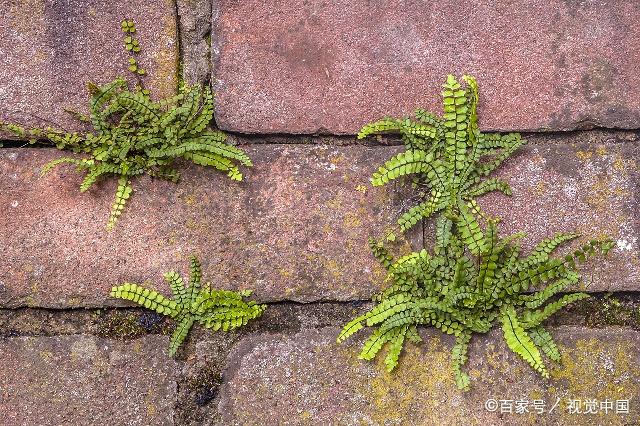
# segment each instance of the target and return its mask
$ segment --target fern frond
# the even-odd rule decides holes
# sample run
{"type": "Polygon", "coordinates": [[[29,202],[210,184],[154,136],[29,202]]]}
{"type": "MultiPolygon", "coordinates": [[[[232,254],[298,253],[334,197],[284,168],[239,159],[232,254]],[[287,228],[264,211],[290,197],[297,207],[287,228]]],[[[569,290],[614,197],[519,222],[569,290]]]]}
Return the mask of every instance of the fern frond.
{"type": "Polygon", "coordinates": [[[462,333],[456,337],[456,342],[452,349],[452,363],[456,384],[459,390],[469,390],[470,379],[468,375],[462,371],[462,367],[466,364],[468,358],[467,354],[468,350],[468,346],[471,338],[471,333],[462,333]]]}
{"type": "Polygon", "coordinates": [[[404,345],[404,341],[408,330],[408,326],[404,326],[404,327],[400,329],[395,337],[389,342],[389,346],[387,354],[384,361],[387,371],[391,372],[397,365],[399,357],[404,345]]]}
{"type": "Polygon", "coordinates": [[[401,329],[395,328],[390,330],[382,331],[381,332],[382,328],[377,328],[366,341],[360,354],[358,358],[365,360],[372,360],[376,355],[382,348],[384,344],[391,340],[396,338],[399,334],[401,329]]]}
{"type": "Polygon", "coordinates": [[[186,316],[181,319],[173,333],[170,340],[169,349],[168,353],[170,357],[174,357],[177,352],[178,348],[182,345],[194,323],[194,318],[191,316],[186,316]]]}
{"type": "Polygon", "coordinates": [[[105,174],[112,174],[120,172],[120,167],[115,165],[102,163],[91,168],[83,180],[80,186],[80,192],[84,192],[88,190],[97,180],[101,176],[105,174]]]}
{"type": "Polygon", "coordinates": [[[435,172],[434,167],[430,164],[433,160],[433,156],[427,154],[423,151],[404,151],[393,157],[389,160],[373,174],[371,181],[374,186],[380,186],[385,184],[394,179],[411,174],[420,173],[431,171],[435,172]]]}
{"type": "Polygon", "coordinates": [[[118,108],[124,108],[136,115],[137,120],[144,122],[156,119],[160,119],[159,110],[156,104],[152,103],[149,98],[142,93],[138,92],[131,92],[125,91],[116,95],[113,103],[103,112],[110,115],[110,114],[117,111],[118,108]],[[110,108],[114,108],[113,112],[110,108]]]}
{"type": "Polygon", "coordinates": [[[449,218],[442,214],[438,219],[436,223],[436,237],[435,250],[438,254],[443,248],[448,246],[451,236],[452,232],[452,228],[453,222],[449,218]]]}
{"type": "Polygon", "coordinates": [[[404,231],[414,226],[419,220],[428,218],[444,206],[440,202],[441,193],[433,190],[430,199],[419,204],[403,214],[398,220],[398,224],[401,230],[404,231]]]}
{"type": "Polygon", "coordinates": [[[478,127],[477,110],[477,106],[479,97],[478,92],[478,86],[474,77],[467,75],[462,77],[467,85],[466,93],[465,96],[467,100],[468,114],[469,118],[468,120],[467,133],[469,137],[469,145],[474,146],[476,142],[476,134],[479,133],[478,127]]]}
{"type": "Polygon", "coordinates": [[[497,154],[494,159],[486,163],[481,164],[477,169],[477,173],[481,176],[486,176],[495,170],[507,159],[519,148],[525,143],[521,138],[519,134],[512,134],[505,136],[510,143],[503,149],[501,153],[497,154]]]}
{"type": "Polygon", "coordinates": [[[423,123],[433,127],[437,131],[442,128],[443,122],[440,118],[433,114],[428,112],[421,108],[417,108],[414,114],[417,119],[423,123]]]}
{"type": "Polygon", "coordinates": [[[468,122],[468,104],[466,91],[461,89],[461,87],[453,75],[448,75],[446,83],[443,85],[444,91],[442,91],[444,115],[443,115],[445,131],[445,155],[447,159],[447,164],[453,177],[457,175],[466,167],[467,154],[467,144],[468,136],[467,132],[468,122]]]}
{"type": "Polygon", "coordinates": [[[378,241],[373,238],[369,238],[368,243],[373,255],[385,268],[385,269],[389,270],[394,262],[393,258],[385,247],[383,243],[378,241]]]}
{"type": "Polygon", "coordinates": [[[357,135],[357,139],[363,139],[371,135],[382,133],[390,131],[399,130],[397,120],[391,119],[383,119],[363,126],[357,135]]]}
{"type": "Polygon", "coordinates": [[[569,272],[566,277],[560,279],[545,287],[545,288],[530,295],[524,295],[522,298],[527,308],[536,309],[546,302],[549,298],[562,291],[567,287],[574,284],[577,284],[579,280],[579,276],[577,273],[569,272]]]}
{"type": "MultiPolygon", "coordinates": [[[[175,157],[183,156],[187,153],[210,153],[222,158],[239,161],[243,165],[248,166],[252,165],[251,161],[245,153],[239,149],[230,145],[220,142],[213,141],[211,138],[200,137],[200,138],[187,139],[180,145],[170,148],[164,148],[150,149],[146,151],[150,158],[175,157]]],[[[227,164],[232,164],[229,160],[227,164]]]]}
{"type": "Polygon", "coordinates": [[[462,240],[473,254],[480,255],[485,249],[485,240],[479,224],[464,202],[458,202],[459,214],[456,221],[456,225],[460,234],[462,240]]]}
{"type": "Polygon", "coordinates": [[[500,318],[501,323],[505,340],[508,346],[512,351],[520,356],[545,378],[549,377],[548,373],[545,367],[540,353],[532,340],[518,320],[515,310],[511,305],[502,310],[500,318]]]}
{"type": "Polygon", "coordinates": [[[179,313],[179,307],[177,303],[164,297],[163,295],[134,283],[125,283],[122,285],[113,287],[111,291],[111,297],[132,301],[148,309],[150,309],[158,313],[174,317],[179,313]]]}
{"type": "Polygon", "coordinates": [[[194,256],[190,256],[190,276],[189,285],[191,289],[199,289],[200,287],[201,279],[202,275],[200,261],[194,256]]]}
{"type": "Polygon", "coordinates": [[[195,136],[204,132],[209,123],[212,121],[214,113],[214,104],[212,92],[209,87],[205,86],[202,95],[202,107],[199,114],[192,119],[188,124],[186,129],[189,136],[195,136]]]}
{"type": "Polygon", "coordinates": [[[481,182],[476,186],[468,192],[468,196],[473,197],[478,197],[490,192],[496,191],[500,191],[506,195],[513,195],[510,186],[505,182],[498,178],[492,178],[481,182]]]}
{"type": "Polygon", "coordinates": [[[527,310],[524,311],[522,317],[522,325],[524,329],[528,329],[539,326],[542,322],[567,305],[576,301],[585,299],[591,297],[585,293],[573,293],[565,295],[556,301],[548,304],[544,308],[533,311],[527,310]]]}
{"type": "Polygon", "coordinates": [[[164,274],[164,278],[168,283],[175,300],[182,305],[189,303],[191,297],[187,294],[187,290],[185,287],[184,282],[181,276],[177,272],[173,271],[170,271],[164,274]]]}
{"type": "Polygon", "coordinates": [[[88,159],[80,159],[68,157],[62,157],[50,161],[43,166],[41,170],[41,176],[43,176],[56,166],[63,164],[73,164],[80,168],[85,169],[89,168],[94,164],[92,160],[88,159]]]}
{"type": "Polygon", "coordinates": [[[115,198],[107,224],[107,230],[112,230],[116,223],[123,210],[127,200],[128,200],[132,192],[132,188],[129,180],[129,176],[125,175],[121,175],[118,181],[118,186],[116,190],[115,198]]]}
{"type": "Polygon", "coordinates": [[[528,330],[528,333],[532,339],[535,344],[552,360],[557,362],[561,362],[561,356],[558,348],[549,332],[541,326],[537,326],[532,328],[528,330]]]}
{"type": "Polygon", "coordinates": [[[363,328],[363,323],[368,317],[368,312],[367,314],[357,317],[347,323],[342,329],[337,338],[337,342],[341,343],[357,332],[363,328]]]}

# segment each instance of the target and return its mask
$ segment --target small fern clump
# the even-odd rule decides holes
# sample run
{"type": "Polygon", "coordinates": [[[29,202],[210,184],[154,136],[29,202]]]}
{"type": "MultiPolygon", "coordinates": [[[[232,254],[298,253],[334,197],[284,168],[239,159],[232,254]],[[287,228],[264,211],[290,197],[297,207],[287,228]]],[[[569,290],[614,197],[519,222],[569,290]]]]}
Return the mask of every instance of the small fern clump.
{"type": "Polygon", "coordinates": [[[425,249],[394,259],[382,243],[371,239],[370,246],[375,257],[388,271],[389,287],[374,298],[377,306],[345,325],[337,339],[340,343],[365,326],[377,327],[366,341],[360,355],[361,359],[372,360],[384,346],[388,347],[385,361],[388,371],[395,369],[405,341],[420,342],[417,325],[432,326],[456,337],[452,358],[457,387],[468,390],[470,378],[462,369],[467,360],[468,346],[473,333],[487,333],[499,322],[508,347],[526,361],[542,376],[549,377],[541,353],[555,361],[560,359],[558,349],[542,322],[567,304],[588,297],[585,293],[559,294],[569,286],[577,284],[581,278],[575,265],[598,253],[605,255],[613,246],[610,240],[592,241],[571,254],[558,258],[550,256],[558,246],[575,238],[577,234],[560,234],[540,242],[528,256],[522,256],[519,243],[522,233],[499,239],[496,219],[489,218],[480,211],[475,198],[495,190],[511,195],[508,183],[496,178],[485,178],[524,143],[519,134],[483,134],[478,129],[476,109],[478,98],[477,84],[471,76],[462,77],[468,85],[464,90],[451,74],[443,90],[444,115],[441,119],[420,109],[415,114],[418,121],[386,119],[366,125],[359,134],[360,138],[383,132],[398,132],[402,137],[407,149],[386,162],[372,177],[373,186],[382,185],[401,176],[413,175],[413,184],[426,187],[430,194],[426,200],[402,215],[398,221],[402,231],[437,213],[435,246],[432,255],[425,249]]]}
{"type": "Polygon", "coordinates": [[[231,291],[210,289],[210,283],[201,284],[201,269],[199,261],[194,257],[190,258],[190,279],[187,287],[181,276],[172,270],[163,276],[170,286],[174,298],[170,299],[161,294],[134,283],[125,283],[119,286],[114,286],[111,291],[111,297],[132,301],[156,312],[170,317],[176,320],[178,324],[171,338],[169,348],[169,355],[173,357],[187,336],[195,321],[208,329],[228,331],[246,325],[248,321],[260,317],[266,306],[257,304],[253,301],[244,302],[243,297],[250,296],[251,291],[245,290],[237,292],[231,291]]]}
{"type": "Polygon", "coordinates": [[[476,231],[479,227],[477,216],[483,217],[475,198],[492,191],[498,190],[510,196],[511,190],[508,184],[498,178],[486,178],[525,142],[516,132],[504,135],[493,133],[483,133],[479,131],[477,115],[478,87],[474,78],[470,76],[462,77],[467,84],[464,90],[453,75],[449,75],[442,91],[444,115],[440,118],[419,108],[415,112],[416,120],[387,118],[365,125],[358,135],[359,140],[376,133],[399,133],[407,149],[391,158],[373,174],[371,181],[374,186],[379,186],[401,177],[411,175],[414,183],[428,194],[425,200],[407,211],[398,220],[398,225],[403,232],[422,220],[440,212],[437,222],[436,250],[446,246],[454,219],[458,228],[464,231],[471,250],[478,254],[476,231]]]}
{"type": "Polygon", "coordinates": [[[394,260],[379,242],[370,241],[374,254],[387,269],[390,286],[376,297],[377,306],[348,323],[337,338],[340,343],[365,326],[378,326],[365,343],[359,358],[372,360],[384,345],[388,346],[385,363],[389,372],[395,368],[405,340],[420,342],[416,325],[430,325],[456,337],[452,358],[457,387],[468,389],[469,377],[461,369],[467,359],[467,348],[473,333],[488,333],[496,322],[500,322],[507,345],[544,377],[549,377],[540,351],[556,362],[561,357],[551,336],[542,325],[543,321],[569,303],[588,297],[585,293],[566,294],[550,302],[551,298],[580,280],[575,264],[597,253],[606,254],[612,246],[611,240],[591,241],[580,249],[564,257],[549,256],[558,246],[579,236],[574,234],[560,234],[540,242],[528,256],[520,256],[520,246],[515,242],[522,234],[500,239],[495,222],[491,219],[481,240],[479,255],[469,257],[461,240],[453,234],[442,254],[430,255],[425,249],[394,260]]]}
{"type": "MultiPolygon", "coordinates": [[[[227,143],[223,132],[206,128],[213,119],[214,107],[213,95],[208,87],[192,86],[183,86],[177,95],[160,101],[153,101],[140,83],[132,91],[124,78],[118,78],[102,87],[89,82],[88,87],[90,96],[88,117],[75,113],[76,118],[91,123],[94,131],[84,134],[50,128],[42,129],[27,129],[16,124],[0,123],[0,129],[8,130],[20,138],[51,141],[60,149],[85,154],[86,158],[62,157],[51,161],[42,168],[43,175],[60,164],[71,164],[86,172],[80,187],[81,192],[87,191],[99,180],[108,176],[118,177],[116,193],[107,224],[108,230],[113,228],[132,192],[131,180],[144,174],[177,182],[180,174],[174,167],[175,160],[182,158],[199,165],[209,166],[226,172],[232,180],[243,180],[238,165],[251,166],[252,162],[242,150],[227,143]]],[[[138,41],[131,35],[136,32],[133,22],[124,20],[122,24],[126,48],[133,56],[140,51],[138,41]]],[[[132,55],[129,60],[129,70],[139,78],[146,73],[132,55]]]]}

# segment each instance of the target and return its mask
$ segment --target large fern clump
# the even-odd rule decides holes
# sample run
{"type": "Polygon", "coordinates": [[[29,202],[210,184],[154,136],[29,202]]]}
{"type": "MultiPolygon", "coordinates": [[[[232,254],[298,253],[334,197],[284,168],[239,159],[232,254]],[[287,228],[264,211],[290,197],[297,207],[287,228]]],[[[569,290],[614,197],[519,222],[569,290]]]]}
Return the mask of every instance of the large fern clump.
{"type": "Polygon", "coordinates": [[[417,120],[388,118],[365,126],[358,137],[383,132],[399,132],[407,149],[387,161],[373,176],[372,185],[381,185],[402,176],[412,175],[414,184],[426,187],[430,195],[426,200],[402,215],[398,222],[403,231],[436,213],[436,243],[432,254],[425,249],[394,259],[382,242],[371,239],[370,246],[374,255],[387,270],[388,287],[374,298],[376,306],[346,324],[336,341],[341,342],[366,326],[375,328],[360,353],[360,359],[372,360],[384,346],[388,347],[384,363],[389,371],[395,368],[406,340],[420,342],[417,326],[432,326],[456,337],[452,358],[457,387],[469,389],[469,376],[461,370],[467,359],[467,349],[473,333],[488,333],[497,323],[501,326],[507,346],[544,377],[549,376],[541,353],[558,362],[561,357],[551,335],[542,325],[543,321],[568,304],[587,297],[586,293],[562,293],[566,288],[579,282],[580,278],[576,264],[595,254],[605,255],[613,246],[612,240],[592,241],[572,253],[562,257],[550,256],[561,245],[579,236],[575,234],[558,234],[539,243],[530,254],[523,256],[518,241],[525,235],[517,234],[504,238],[498,237],[497,219],[489,218],[481,212],[475,198],[496,189],[510,196],[511,190],[507,183],[496,178],[485,178],[524,142],[518,134],[483,134],[478,130],[476,110],[478,90],[475,80],[468,76],[462,77],[468,86],[464,90],[451,74],[444,85],[444,117],[439,118],[422,110],[415,111],[417,120]]]}
{"type": "MultiPolygon", "coordinates": [[[[100,86],[88,82],[89,96],[89,117],[75,113],[76,118],[91,123],[93,131],[87,133],[69,132],[52,128],[40,129],[27,129],[16,124],[0,123],[0,128],[9,131],[21,138],[52,141],[60,149],[85,154],[85,158],[63,157],[51,161],[42,168],[43,175],[60,164],[71,164],[84,171],[85,175],[80,187],[81,192],[87,191],[99,180],[108,176],[118,177],[116,193],[107,224],[108,230],[113,228],[132,192],[131,180],[144,174],[177,182],[180,174],[174,167],[175,160],[182,158],[199,165],[208,166],[225,171],[232,180],[243,180],[238,165],[251,166],[252,162],[242,150],[225,142],[227,137],[222,131],[208,129],[214,113],[213,95],[208,87],[182,85],[177,95],[158,101],[153,101],[140,84],[133,89],[125,78],[118,78],[110,83],[100,86]]],[[[134,55],[140,51],[138,42],[131,34],[135,33],[135,27],[132,21],[123,21],[122,28],[126,34],[125,41],[126,48],[134,55]]],[[[145,74],[135,58],[131,56],[128,69],[138,77],[145,74]]]]}
{"type": "MultiPolygon", "coordinates": [[[[426,196],[423,201],[400,216],[397,223],[403,232],[422,220],[438,213],[437,226],[437,250],[446,245],[454,220],[459,228],[467,233],[467,239],[473,238],[473,231],[478,228],[478,216],[483,216],[475,198],[492,191],[498,190],[510,196],[511,190],[507,183],[498,178],[486,178],[525,142],[517,133],[503,134],[479,132],[477,115],[478,87],[474,78],[470,76],[462,77],[467,85],[464,89],[453,76],[449,75],[442,91],[444,115],[440,118],[419,108],[415,112],[415,120],[407,118],[397,119],[387,118],[365,125],[357,136],[361,139],[373,134],[388,133],[400,134],[406,150],[391,158],[373,174],[371,181],[374,186],[379,186],[404,176],[412,176],[414,184],[422,189],[426,196]]],[[[469,240],[471,250],[478,252],[477,244],[469,240]]]]}
{"type": "Polygon", "coordinates": [[[132,301],[156,312],[170,317],[176,320],[178,324],[170,340],[169,351],[169,356],[175,356],[176,352],[187,336],[193,324],[197,322],[208,329],[228,331],[246,325],[250,320],[260,317],[265,309],[266,305],[257,304],[253,301],[244,301],[244,297],[250,296],[251,291],[245,290],[237,292],[232,291],[211,289],[210,283],[201,284],[201,266],[196,257],[190,257],[190,278],[187,286],[181,276],[172,270],[163,276],[168,283],[173,294],[173,298],[168,298],[157,292],[134,283],[125,283],[119,286],[114,286],[111,291],[111,297],[132,301]]]}
{"type": "Polygon", "coordinates": [[[387,269],[390,286],[376,297],[377,306],[348,323],[337,338],[340,343],[364,326],[377,327],[365,343],[359,358],[372,360],[384,345],[388,346],[385,363],[389,372],[395,368],[405,340],[419,342],[416,325],[430,325],[457,337],[452,355],[455,377],[459,388],[467,389],[470,378],[460,369],[467,359],[467,347],[473,333],[488,333],[496,322],[500,322],[507,345],[545,377],[549,377],[540,351],[556,362],[561,358],[551,336],[542,325],[543,321],[569,303],[588,297],[586,293],[571,293],[552,300],[569,285],[578,283],[580,277],[576,269],[576,264],[597,253],[606,254],[612,246],[611,240],[592,241],[573,253],[562,257],[549,256],[559,245],[578,236],[574,234],[559,234],[538,244],[528,256],[521,256],[520,247],[516,242],[522,235],[499,239],[495,221],[489,221],[486,233],[482,235],[480,253],[476,256],[469,257],[462,242],[455,234],[441,254],[431,255],[425,250],[407,255],[396,260],[377,242],[372,239],[370,243],[377,258],[387,269]]]}

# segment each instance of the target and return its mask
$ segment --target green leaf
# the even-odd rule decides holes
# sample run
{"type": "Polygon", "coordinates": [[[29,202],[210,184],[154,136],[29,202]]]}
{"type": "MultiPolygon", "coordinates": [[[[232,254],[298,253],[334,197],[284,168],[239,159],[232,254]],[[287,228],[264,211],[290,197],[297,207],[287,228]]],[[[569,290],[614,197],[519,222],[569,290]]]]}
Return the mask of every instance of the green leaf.
{"type": "Polygon", "coordinates": [[[548,378],[549,376],[543,362],[539,351],[529,336],[519,322],[514,307],[508,305],[502,310],[500,318],[505,340],[510,349],[530,364],[533,369],[540,373],[543,377],[548,378]]]}
{"type": "Polygon", "coordinates": [[[107,224],[107,230],[112,230],[114,227],[119,217],[122,213],[124,207],[132,192],[132,188],[129,179],[129,175],[120,175],[118,182],[118,186],[116,190],[115,198],[107,224]]]}

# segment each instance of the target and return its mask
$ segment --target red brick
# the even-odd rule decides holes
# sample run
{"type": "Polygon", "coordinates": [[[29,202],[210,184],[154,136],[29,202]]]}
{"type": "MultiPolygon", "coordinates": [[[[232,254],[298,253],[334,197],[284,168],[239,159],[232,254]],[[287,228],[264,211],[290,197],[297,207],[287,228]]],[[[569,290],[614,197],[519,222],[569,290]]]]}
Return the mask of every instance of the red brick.
{"type": "Polygon", "coordinates": [[[111,305],[116,302],[108,297],[110,286],[125,281],[141,282],[147,280],[163,291],[168,291],[161,274],[171,269],[183,271],[188,268],[187,255],[197,254],[203,263],[205,277],[217,287],[253,289],[257,298],[264,301],[289,299],[299,301],[366,299],[382,285],[382,270],[369,252],[367,238],[382,236],[400,208],[392,188],[372,189],[367,180],[375,168],[398,148],[335,147],[324,145],[254,145],[246,149],[256,165],[247,171],[245,183],[232,182],[222,173],[192,165],[185,166],[181,184],[143,178],[133,182],[134,193],[114,231],[108,234],[105,227],[115,187],[113,179],[82,195],[77,189],[82,177],[70,167],[61,167],[42,178],[38,178],[40,166],[62,154],[50,149],[0,149],[0,239],[4,248],[0,261],[0,304],[7,306],[29,305],[54,307],[111,305]]]}
{"type": "Polygon", "coordinates": [[[419,345],[406,343],[397,368],[392,373],[386,373],[383,352],[374,363],[357,359],[366,332],[341,345],[335,343],[339,328],[305,330],[294,335],[273,334],[242,339],[230,356],[218,409],[226,424],[258,425],[277,424],[283,417],[291,425],[323,424],[358,425],[406,424],[411,425],[439,425],[484,424],[488,425],[633,424],[640,421],[640,414],[634,401],[640,389],[640,374],[636,366],[640,359],[638,331],[624,328],[590,329],[579,327],[561,327],[549,329],[561,349],[563,364],[546,361],[551,378],[543,379],[507,347],[499,329],[483,336],[475,336],[471,341],[468,365],[463,368],[471,375],[471,391],[463,392],[456,389],[451,366],[451,349],[454,339],[429,329],[423,331],[424,342],[419,345]],[[579,399],[584,413],[586,399],[597,401],[597,414],[570,414],[567,409],[569,399],[579,399]],[[630,400],[629,414],[600,411],[600,401],[630,400]],[[499,400],[510,400],[513,413],[501,413],[499,400]],[[515,399],[527,404],[528,413],[515,413],[515,399]],[[544,412],[539,414],[534,410],[533,400],[544,400],[544,412]],[[488,411],[484,404],[491,399],[498,403],[497,410],[488,411]]]}
{"type": "Polygon", "coordinates": [[[128,54],[124,49],[120,22],[126,17],[135,21],[142,50],[138,60],[149,75],[143,81],[156,97],[172,95],[177,87],[177,54],[175,9],[174,2],[169,0],[150,2],[143,0],[100,1],[96,0],[9,0],[3,2],[0,12],[0,120],[20,123],[27,126],[52,126],[77,130],[83,127],[63,109],[67,108],[83,112],[87,112],[88,98],[86,84],[89,80],[102,85],[118,76],[128,76],[128,54]]]}
{"type": "Polygon", "coordinates": [[[636,93],[640,80],[637,65],[640,60],[640,2],[569,2],[560,0],[476,1],[403,1],[371,2],[360,0],[271,2],[267,8],[261,1],[220,0],[216,2],[213,39],[214,87],[218,93],[217,120],[223,129],[252,133],[308,133],[355,134],[363,124],[386,115],[399,116],[411,113],[418,105],[439,113],[441,85],[448,74],[471,74],[477,78],[481,89],[480,124],[484,129],[517,130],[563,130],[595,125],[607,127],[640,128],[640,99],[636,93]]]}
{"type": "Polygon", "coordinates": [[[167,337],[145,337],[135,341],[121,342],[82,335],[77,336],[27,337],[5,338],[0,343],[0,355],[3,360],[0,370],[0,416],[4,425],[27,425],[56,426],[64,424],[73,426],[107,424],[148,425],[173,425],[173,410],[176,398],[177,363],[166,356],[167,337]]]}

